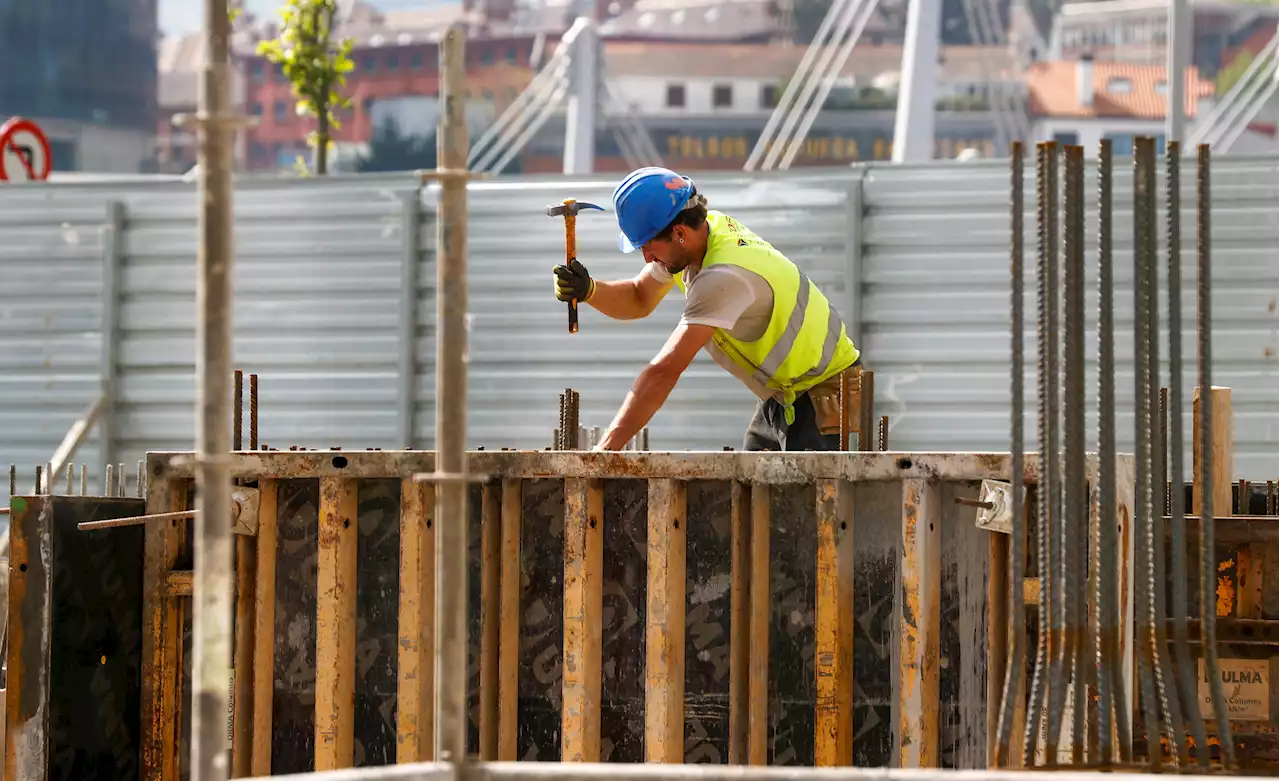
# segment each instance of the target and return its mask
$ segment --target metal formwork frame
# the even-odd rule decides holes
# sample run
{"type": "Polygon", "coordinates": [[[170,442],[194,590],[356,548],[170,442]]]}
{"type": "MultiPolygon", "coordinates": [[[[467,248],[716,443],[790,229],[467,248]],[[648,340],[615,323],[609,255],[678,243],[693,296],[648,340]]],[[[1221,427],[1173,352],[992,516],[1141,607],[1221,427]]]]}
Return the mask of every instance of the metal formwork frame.
{"type": "MultiPolygon", "coordinates": [[[[1012,458],[1006,453],[611,453],[503,451],[469,453],[466,471],[482,483],[480,760],[514,760],[520,572],[521,493],[525,480],[562,479],[564,486],[564,662],[561,747],[563,762],[600,761],[603,503],[607,480],[648,480],[645,694],[645,757],[650,762],[680,763],[684,755],[685,547],[686,484],[696,479],[731,483],[730,764],[765,765],[768,718],[769,638],[769,572],[770,488],[812,483],[816,495],[815,760],[819,766],[850,762],[853,743],[853,486],[860,482],[901,482],[901,591],[896,634],[899,664],[898,764],[905,767],[938,767],[942,483],[1009,479],[1012,458]]],[[[252,705],[237,702],[236,714],[253,714],[233,731],[233,766],[269,775],[273,688],[276,488],[281,480],[314,479],[320,482],[316,700],[316,768],[340,768],[352,765],[357,485],[361,479],[394,478],[401,480],[397,762],[434,760],[436,565],[434,453],[425,451],[272,451],[232,453],[231,478],[258,484],[257,554],[239,561],[255,573],[237,580],[254,593],[237,598],[237,626],[255,627],[253,642],[236,643],[235,669],[256,671],[236,681],[237,697],[252,692],[252,705]]],[[[180,721],[180,628],[192,576],[173,569],[184,549],[183,524],[165,521],[148,523],[144,617],[144,779],[177,778],[176,728],[180,721]]],[[[185,509],[194,471],[189,453],[150,453],[147,459],[148,513],[185,509]]],[[[1028,453],[1023,460],[1023,483],[1038,484],[1038,458],[1028,453]]],[[[1095,475],[1097,459],[1089,457],[1087,469],[1095,475]]]]}

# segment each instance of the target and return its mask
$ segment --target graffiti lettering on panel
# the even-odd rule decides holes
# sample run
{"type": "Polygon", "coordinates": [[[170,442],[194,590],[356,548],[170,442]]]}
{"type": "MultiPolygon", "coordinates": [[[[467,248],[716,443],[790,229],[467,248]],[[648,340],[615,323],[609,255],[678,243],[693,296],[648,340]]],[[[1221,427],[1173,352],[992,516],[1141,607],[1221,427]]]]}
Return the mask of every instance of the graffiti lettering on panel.
{"type": "Polygon", "coordinates": [[[278,485],[278,523],[275,634],[275,683],[273,699],[272,775],[314,771],[316,647],[316,615],[317,605],[319,481],[314,479],[281,480],[278,485]]]}
{"type": "Polygon", "coordinates": [[[530,761],[558,761],[560,757],[561,725],[563,614],[563,534],[564,488],[561,480],[525,480],[522,495],[521,566],[521,642],[518,681],[518,757],[530,761]]]}

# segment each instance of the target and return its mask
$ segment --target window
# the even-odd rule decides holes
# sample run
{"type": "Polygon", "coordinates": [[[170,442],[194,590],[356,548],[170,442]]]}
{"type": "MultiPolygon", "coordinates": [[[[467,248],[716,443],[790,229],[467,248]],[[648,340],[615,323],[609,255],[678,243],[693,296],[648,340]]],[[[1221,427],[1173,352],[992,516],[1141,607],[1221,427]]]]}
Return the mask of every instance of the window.
{"type": "Polygon", "coordinates": [[[265,66],[262,60],[255,60],[251,66],[251,75],[254,81],[261,81],[265,75],[265,66]]]}
{"type": "Polygon", "coordinates": [[[360,69],[364,71],[372,71],[376,69],[376,59],[371,56],[366,56],[361,59],[360,65],[360,69]]]}
{"type": "Polygon", "coordinates": [[[395,53],[387,54],[386,63],[387,70],[395,70],[399,68],[399,55],[395,53]]]}
{"type": "Polygon", "coordinates": [[[1164,80],[1160,80],[1155,83],[1154,88],[1155,93],[1161,95],[1166,95],[1168,92],[1168,82],[1164,80]]]}
{"type": "Polygon", "coordinates": [[[1108,133],[1103,137],[1112,141],[1112,151],[1114,156],[1118,157],[1131,156],[1133,151],[1133,134],[1119,133],[1108,133]]]}
{"type": "Polygon", "coordinates": [[[1078,133],[1074,132],[1059,132],[1053,134],[1053,141],[1060,145],[1079,145],[1079,140],[1078,133]]]}
{"type": "Polygon", "coordinates": [[[778,104],[778,89],[777,85],[765,85],[761,88],[760,99],[760,107],[770,109],[775,108],[778,104]]]}
{"type": "Polygon", "coordinates": [[[1127,94],[1132,91],[1133,85],[1130,79],[1122,77],[1113,77],[1108,80],[1106,87],[1107,93],[1118,94],[1127,94]]]}
{"type": "Polygon", "coordinates": [[[416,51],[411,54],[410,61],[410,67],[415,70],[419,70],[422,69],[424,62],[423,53],[416,51]]]}
{"type": "Polygon", "coordinates": [[[482,93],[482,98],[484,102],[488,103],[492,103],[494,99],[494,93],[490,90],[484,90],[482,93]]]}
{"type": "Polygon", "coordinates": [[[375,103],[374,98],[370,97],[368,98],[364,98],[362,102],[363,110],[366,115],[371,114],[375,103]]]}
{"type": "Polygon", "coordinates": [[[507,63],[512,64],[517,64],[519,55],[515,48],[508,48],[505,53],[504,58],[507,63]]]}
{"type": "Polygon", "coordinates": [[[492,50],[487,49],[481,52],[481,63],[487,66],[493,64],[494,60],[494,54],[492,50]]]}
{"type": "Polygon", "coordinates": [[[731,107],[733,103],[733,94],[732,85],[713,85],[712,97],[713,107],[718,108],[731,107]]]}
{"type": "Polygon", "coordinates": [[[252,116],[257,117],[262,117],[264,109],[262,104],[256,102],[251,105],[251,112],[252,116]]]}
{"type": "Polygon", "coordinates": [[[285,102],[281,101],[277,101],[274,105],[274,116],[276,121],[281,122],[285,121],[287,114],[287,107],[285,102]]]}
{"type": "Polygon", "coordinates": [[[674,108],[683,108],[685,105],[685,88],[683,84],[670,84],[667,88],[666,103],[667,107],[674,108]]]}

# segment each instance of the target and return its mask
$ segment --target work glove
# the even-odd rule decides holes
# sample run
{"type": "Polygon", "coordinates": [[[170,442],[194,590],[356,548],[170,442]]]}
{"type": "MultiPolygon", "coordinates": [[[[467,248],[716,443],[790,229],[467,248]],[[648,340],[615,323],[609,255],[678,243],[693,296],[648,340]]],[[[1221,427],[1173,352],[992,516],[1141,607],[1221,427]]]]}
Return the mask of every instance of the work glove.
{"type": "Polygon", "coordinates": [[[575,298],[580,303],[588,301],[595,290],[595,282],[591,277],[587,269],[574,258],[568,265],[559,265],[554,268],[556,298],[561,301],[567,302],[575,298]]]}

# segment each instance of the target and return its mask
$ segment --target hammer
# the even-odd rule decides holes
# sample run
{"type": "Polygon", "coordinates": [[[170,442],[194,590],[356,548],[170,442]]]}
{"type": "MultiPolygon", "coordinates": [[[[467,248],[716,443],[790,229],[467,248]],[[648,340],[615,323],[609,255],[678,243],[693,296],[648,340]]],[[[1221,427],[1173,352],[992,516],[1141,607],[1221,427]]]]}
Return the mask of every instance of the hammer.
{"type": "MultiPolygon", "coordinates": [[[[551,217],[563,216],[565,227],[565,240],[566,266],[576,259],[576,215],[583,210],[594,210],[605,211],[602,207],[586,202],[581,202],[569,198],[563,200],[561,204],[548,206],[546,210],[547,215],[551,217]]],[[[578,333],[578,320],[577,299],[568,301],[568,320],[569,334],[578,333]]]]}

